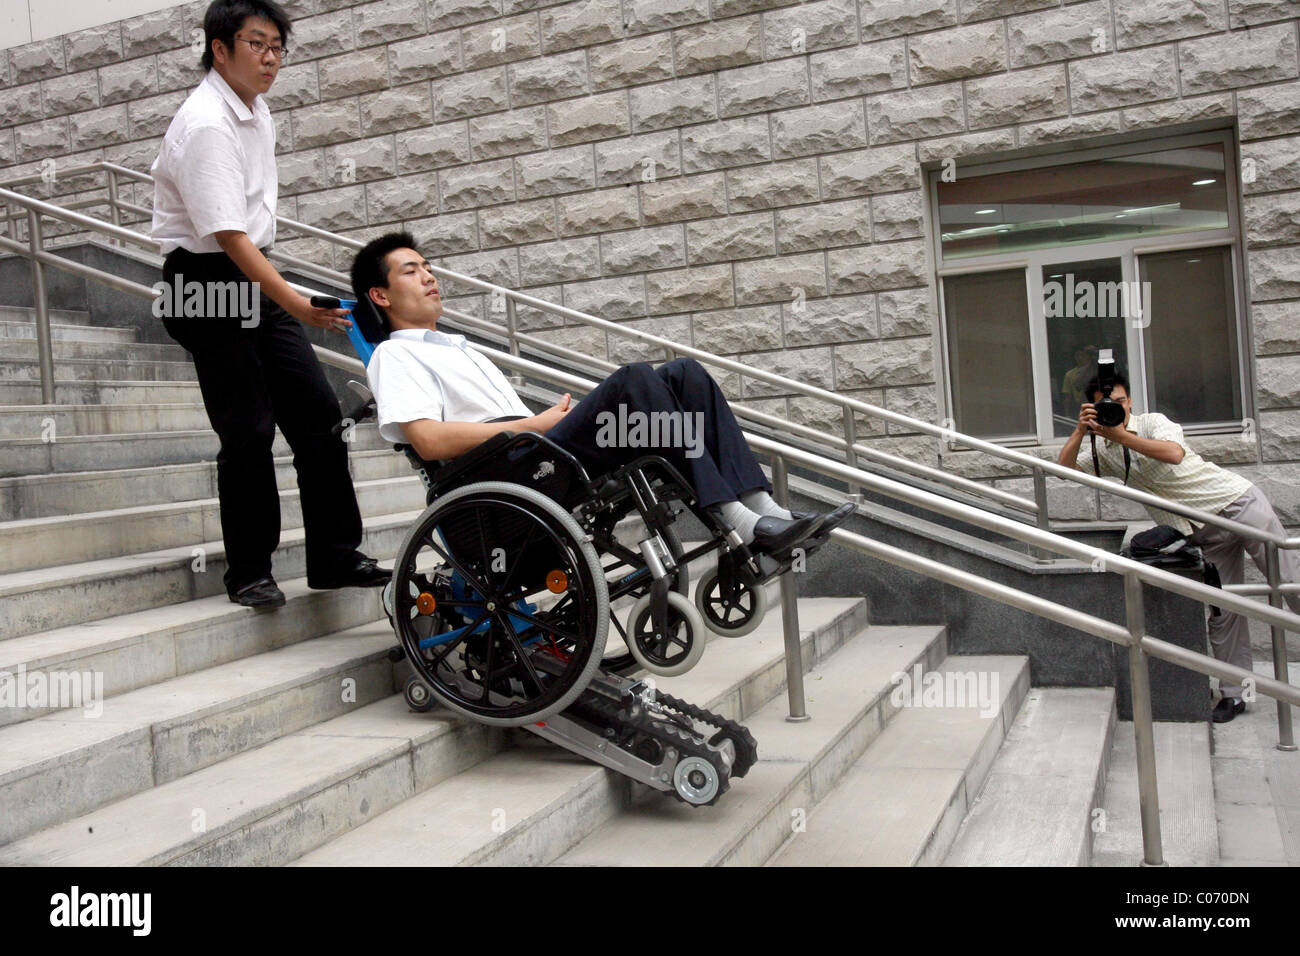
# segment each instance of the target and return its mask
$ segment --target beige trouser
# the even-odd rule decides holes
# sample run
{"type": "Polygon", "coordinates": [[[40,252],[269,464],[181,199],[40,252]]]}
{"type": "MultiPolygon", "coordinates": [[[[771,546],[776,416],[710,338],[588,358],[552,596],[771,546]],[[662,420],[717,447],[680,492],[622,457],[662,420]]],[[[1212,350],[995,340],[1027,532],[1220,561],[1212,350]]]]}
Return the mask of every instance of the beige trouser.
{"type": "MultiPolygon", "coordinates": [[[[1205,525],[1192,535],[1188,541],[1202,549],[1205,560],[1217,567],[1223,586],[1242,583],[1244,571],[1243,551],[1248,552],[1258,568],[1267,575],[1265,545],[1261,542],[1244,538],[1227,530],[1205,525]]],[[[1208,636],[1214,656],[1220,660],[1248,670],[1253,669],[1248,619],[1238,614],[1225,612],[1208,617],[1208,636]]],[[[1246,492],[1218,512],[1221,516],[1273,534],[1285,535],[1285,531],[1264,493],[1252,484],[1246,492]]],[[[1280,581],[1300,583],[1300,557],[1295,550],[1279,549],[1280,581]]],[[[1224,681],[1219,685],[1224,696],[1241,696],[1241,685],[1224,681]]],[[[1285,599],[1293,611],[1300,614],[1300,594],[1285,594],[1285,599]]]]}

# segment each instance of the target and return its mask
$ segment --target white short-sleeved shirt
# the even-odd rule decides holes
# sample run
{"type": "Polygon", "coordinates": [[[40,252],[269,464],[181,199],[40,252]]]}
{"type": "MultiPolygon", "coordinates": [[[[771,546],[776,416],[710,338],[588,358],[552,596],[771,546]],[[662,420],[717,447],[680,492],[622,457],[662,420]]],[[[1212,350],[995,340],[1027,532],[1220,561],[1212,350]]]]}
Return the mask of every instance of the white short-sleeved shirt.
{"type": "MultiPolygon", "coordinates": [[[[1130,416],[1127,430],[1145,439],[1176,442],[1185,450],[1180,464],[1172,464],[1130,451],[1131,469],[1129,475],[1129,486],[1185,505],[1216,514],[1247,491],[1251,485],[1247,479],[1205,460],[1188,446],[1181,427],[1159,412],[1130,416]]],[[[1099,437],[1096,443],[1101,475],[1109,477],[1124,478],[1123,445],[1099,437]]],[[[1187,519],[1159,509],[1147,507],[1155,523],[1173,526],[1184,534],[1190,534],[1196,529],[1187,519]]],[[[1090,475],[1095,473],[1090,443],[1086,436],[1075,466],[1090,475]]]]}
{"type": "Polygon", "coordinates": [[[274,242],[278,182],[275,161],[275,128],[271,114],[261,96],[256,97],[251,111],[214,68],[187,98],[169,126],[151,172],[155,180],[154,208],[151,234],[165,256],[179,246],[196,253],[222,252],[213,234],[226,230],[243,231],[258,248],[269,248],[274,242]]]}
{"type": "Polygon", "coordinates": [[[468,344],[464,336],[431,330],[403,329],[394,332],[374,350],[366,371],[376,402],[380,434],[386,441],[404,444],[407,440],[399,424],[422,419],[452,422],[485,422],[509,416],[531,417],[532,412],[524,405],[504,374],[468,344]]]}

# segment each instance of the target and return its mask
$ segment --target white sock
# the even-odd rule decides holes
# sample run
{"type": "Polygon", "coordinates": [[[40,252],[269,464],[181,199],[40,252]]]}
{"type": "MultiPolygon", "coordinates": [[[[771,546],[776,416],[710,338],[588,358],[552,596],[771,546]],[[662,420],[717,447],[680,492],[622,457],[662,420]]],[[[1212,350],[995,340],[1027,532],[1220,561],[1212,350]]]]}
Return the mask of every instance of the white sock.
{"type": "Polygon", "coordinates": [[[763,516],[756,513],[737,501],[727,501],[713,506],[713,510],[719,513],[723,521],[737,531],[746,545],[752,543],[754,539],[754,529],[758,519],[763,516]]]}
{"type": "Polygon", "coordinates": [[[740,502],[747,508],[761,516],[773,516],[788,520],[793,518],[792,512],[780,506],[764,489],[755,489],[741,495],[740,502]]]}

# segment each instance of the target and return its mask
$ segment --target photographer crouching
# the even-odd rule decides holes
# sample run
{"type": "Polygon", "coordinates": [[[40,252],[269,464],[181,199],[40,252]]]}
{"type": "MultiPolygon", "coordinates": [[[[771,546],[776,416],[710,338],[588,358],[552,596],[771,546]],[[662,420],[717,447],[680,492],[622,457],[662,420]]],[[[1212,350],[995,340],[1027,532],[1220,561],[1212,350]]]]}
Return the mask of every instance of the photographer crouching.
{"type": "MultiPolygon", "coordinates": [[[[1286,533],[1265,494],[1251,482],[1204,459],[1188,446],[1181,427],[1160,413],[1132,414],[1128,382],[1103,355],[1098,375],[1087,384],[1086,393],[1092,400],[1081,406],[1077,425],[1058,456],[1059,464],[1122,480],[1140,490],[1280,536],[1286,533]],[[1082,462],[1079,454],[1085,435],[1091,442],[1082,462]]],[[[1209,524],[1198,528],[1185,518],[1148,506],[1147,510],[1158,525],[1169,525],[1202,550],[1205,561],[1216,565],[1223,586],[1243,582],[1243,552],[1248,552],[1261,571],[1266,571],[1265,545],[1209,524]]],[[[1253,667],[1247,618],[1225,612],[1209,616],[1208,635],[1215,658],[1250,671],[1253,667]]],[[[1223,696],[1211,715],[1216,723],[1228,722],[1245,710],[1241,686],[1222,681],[1220,687],[1223,696]]],[[[1281,581],[1300,582],[1300,558],[1294,550],[1278,549],[1281,581]]],[[[1300,594],[1283,595],[1293,611],[1300,614],[1300,594]]]]}

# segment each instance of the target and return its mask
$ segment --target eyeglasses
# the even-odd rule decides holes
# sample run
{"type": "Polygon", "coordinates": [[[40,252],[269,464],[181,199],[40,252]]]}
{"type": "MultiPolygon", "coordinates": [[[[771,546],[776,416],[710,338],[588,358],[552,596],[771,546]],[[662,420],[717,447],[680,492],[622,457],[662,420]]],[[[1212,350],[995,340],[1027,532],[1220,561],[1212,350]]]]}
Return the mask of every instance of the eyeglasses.
{"type": "Polygon", "coordinates": [[[263,41],[255,39],[251,40],[240,37],[234,38],[248,44],[255,55],[261,57],[269,50],[279,61],[284,62],[288,57],[289,51],[287,47],[282,45],[270,45],[263,41]]]}

